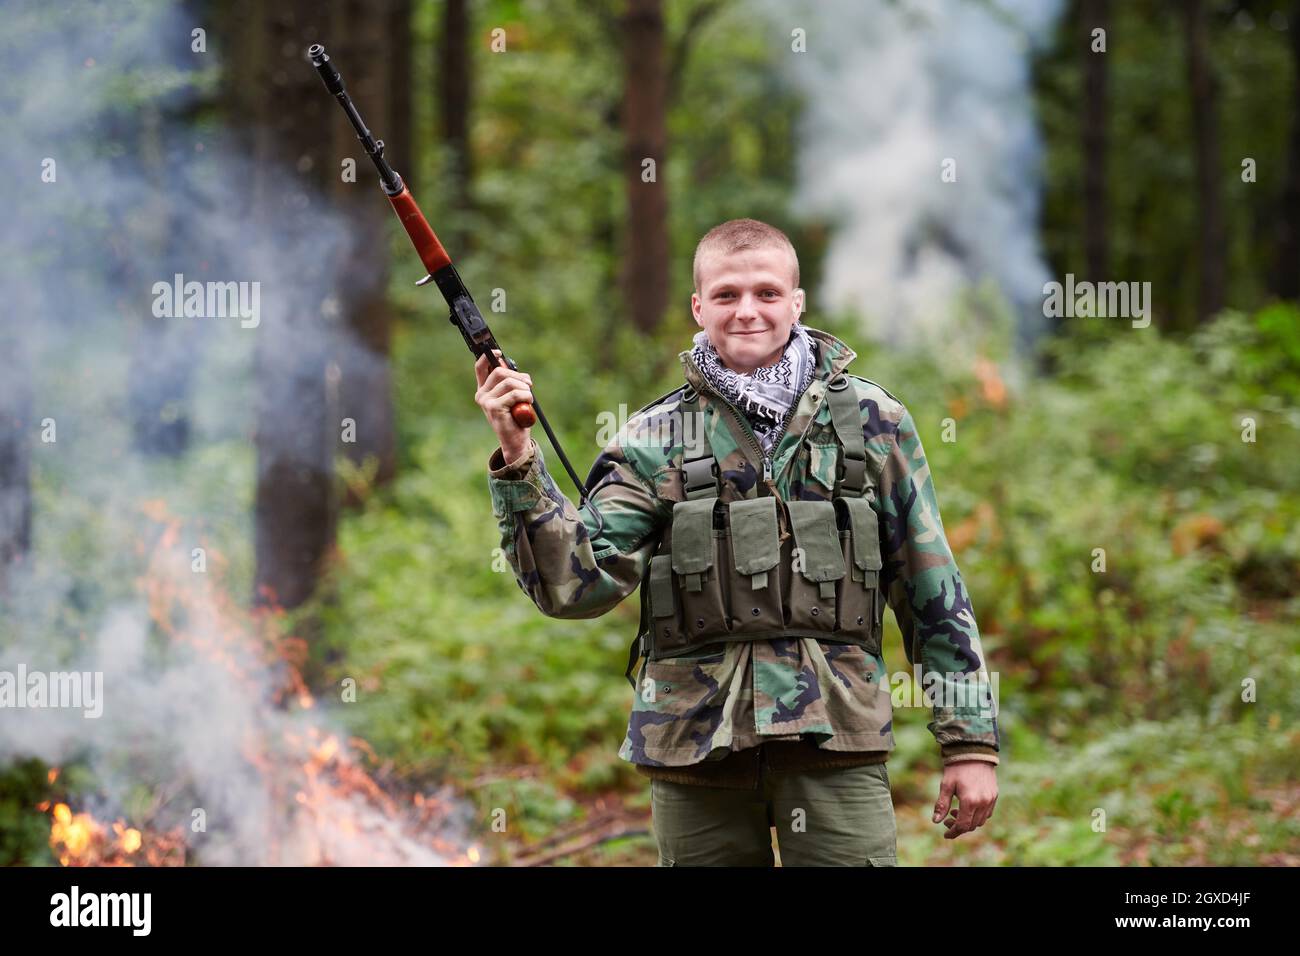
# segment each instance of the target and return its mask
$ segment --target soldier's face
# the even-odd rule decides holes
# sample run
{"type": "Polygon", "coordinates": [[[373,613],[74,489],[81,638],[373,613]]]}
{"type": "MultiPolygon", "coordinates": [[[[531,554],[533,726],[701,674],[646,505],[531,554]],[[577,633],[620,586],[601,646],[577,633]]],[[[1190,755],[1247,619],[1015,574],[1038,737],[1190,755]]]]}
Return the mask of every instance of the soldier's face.
{"type": "Polygon", "coordinates": [[[692,313],[728,369],[748,375],[758,368],[774,364],[781,358],[793,325],[803,310],[804,291],[793,287],[793,263],[789,251],[782,249],[763,248],[707,257],[701,263],[700,290],[692,295],[692,313]]]}

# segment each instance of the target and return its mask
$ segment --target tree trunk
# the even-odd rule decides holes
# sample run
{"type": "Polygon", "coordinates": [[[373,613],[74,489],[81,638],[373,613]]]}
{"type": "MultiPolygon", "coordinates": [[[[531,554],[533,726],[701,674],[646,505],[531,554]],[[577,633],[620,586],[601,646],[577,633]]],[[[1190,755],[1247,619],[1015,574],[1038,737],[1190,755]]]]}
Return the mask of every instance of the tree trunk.
{"type": "Polygon", "coordinates": [[[628,201],[628,220],[622,281],[628,313],[637,329],[649,334],[657,328],[668,305],[670,269],[666,156],[667,140],[666,105],[665,27],[661,0],[629,0],[623,23],[624,90],[622,115],[625,141],[624,175],[628,201]],[[644,164],[647,159],[654,161],[654,181],[643,181],[644,164]]]}
{"type": "Polygon", "coordinates": [[[408,186],[418,196],[418,181],[414,158],[412,68],[412,0],[389,0],[387,21],[388,41],[388,102],[389,124],[383,133],[388,161],[399,173],[408,186]]]}
{"type": "MultiPolygon", "coordinates": [[[[329,115],[333,146],[328,164],[332,196],[353,244],[337,266],[337,289],[346,331],[332,357],[338,368],[337,413],[330,426],[343,438],[340,448],[346,459],[359,468],[374,467],[373,487],[391,482],[396,472],[396,443],[390,367],[390,311],[387,300],[388,252],[387,230],[394,214],[378,184],[378,176],[345,115],[336,105],[329,115]],[[356,159],[356,182],[343,182],[340,165],[345,156],[356,159]]],[[[344,0],[333,5],[332,45],[326,48],[337,63],[359,112],[377,137],[383,139],[390,128],[390,44],[387,11],[358,0],[344,0]]],[[[361,503],[356,491],[349,487],[343,505],[351,507],[361,503]]]]}
{"type": "Polygon", "coordinates": [[[1109,264],[1107,202],[1108,104],[1108,53],[1093,52],[1091,31],[1100,28],[1109,33],[1109,0],[1082,0],[1080,8],[1084,48],[1084,95],[1082,125],[1085,263],[1087,280],[1095,282],[1107,281],[1109,264]]]}
{"type": "MultiPolygon", "coordinates": [[[[334,540],[333,457],[339,430],[327,408],[325,374],[328,329],[322,299],[329,288],[330,264],[325,255],[292,254],[293,248],[311,249],[319,239],[316,228],[329,178],[337,169],[328,133],[338,108],[303,55],[308,44],[329,36],[326,9],[307,0],[286,0],[273,5],[248,4],[247,14],[258,22],[258,59],[246,78],[253,86],[247,95],[257,127],[254,185],[254,228],[260,237],[271,236],[286,246],[286,256],[263,270],[263,312],[256,333],[255,375],[256,379],[255,604],[294,608],[311,597],[334,540]]],[[[339,60],[346,81],[353,81],[353,64],[339,60]]]]}
{"type": "Polygon", "coordinates": [[[0,390],[0,598],[9,592],[11,575],[16,565],[24,560],[31,546],[32,518],[32,493],[30,477],[31,442],[40,422],[34,420],[30,378],[19,316],[33,315],[32,309],[21,307],[21,301],[30,298],[24,291],[17,290],[10,304],[14,307],[0,317],[0,347],[7,359],[7,380],[0,390]]]}
{"type": "MultiPolygon", "coordinates": [[[[439,91],[442,135],[450,150],[451,167],[448,171],[447,192],[453,199],[455,210],[465,212],[472,208],[473,159],[470,138],[470,115],[472,95],[472,55],[470,33],[470,18],[466,0],[446,0],[439,54],[439,91]]],[[[454,214],[448,224],[453,257],[461,257],[472,246],[472,236],[466,226],[466,217],[454,214]]]]}
{"type": "MultiPolygon", "coordinates": [[[[205,103],[194,97],[182,113],[163,114],[155,104],[132,110],[127,125],[129,143],[139,144],[117,162],[123,165],[130,163],[146,174],[152,188],[141,200],[134,227],[124,222],[114,230],[126,245],[117,256],[117,274],[111,286],[118,289],[150,286],[139,273],[142,267],[170,283],[175,274],[185,275],[185,281],[223,281],[227,279],[225,263],[206,261],[202,265],[175,251],[202,245],[191,231],[203,228],[178,208],[173,197],[186,191],[176,167],[172,129],[182,130],[185,137],[205,103]]],[[[190,324],[178,318],[160,318],[123,298],[118,307],[134,336],[128,400],[131,413],[134,446],[144,455],[179,457],[188,449],[190,432],[189,407],[201,338],[190,324]]]]}
{"type": "Polygon", "coordinates": [[[1292,57],[1293,85],[1289,154],[1284,183],[1279,202],[1277,234],[1277,260],[1274,272],[1273,289],[1279,297],[1293,300],[1300,299],[1300,0],[1295,1],[1289,19],[1289,34],[1292,57]]]}
{"type": "Polygon", "coordinates": [[[1198,245],[1199,249],[1199,280],[1196,318],[1198,325],[1207,321],[1225,305],[1226,262],[1225,233],[1223,218],[1218,111],[1219,88],[1210,55],[1206,15],[1202,0],[1186,0],[1181,4],[1184,20],[1186,54],[1194,143],[1195,174],[1199,213],[1198,245]]]}

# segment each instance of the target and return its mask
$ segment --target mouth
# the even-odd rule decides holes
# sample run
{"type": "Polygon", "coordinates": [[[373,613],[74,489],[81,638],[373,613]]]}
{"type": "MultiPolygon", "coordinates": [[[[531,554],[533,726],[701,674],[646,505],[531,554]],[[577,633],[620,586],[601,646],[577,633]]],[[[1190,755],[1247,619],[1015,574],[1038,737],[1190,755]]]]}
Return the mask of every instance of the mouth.
{"type": "Polygon", "coordinates": [[[729,334],[739,336],[750,336],[762,334],[767,330],[753,330],[755,331],[743,332],[735,332],[729,334]]]}

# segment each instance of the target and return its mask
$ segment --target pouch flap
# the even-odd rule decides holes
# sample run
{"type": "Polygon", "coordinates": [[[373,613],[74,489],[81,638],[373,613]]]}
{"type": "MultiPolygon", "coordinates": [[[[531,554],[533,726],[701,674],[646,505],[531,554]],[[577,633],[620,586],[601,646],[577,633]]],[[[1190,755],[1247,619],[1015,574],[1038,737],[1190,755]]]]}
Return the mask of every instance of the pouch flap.
{"type": "Polygon", "coordinates": [[[729,503],[732,550],[737,573],[744,575],[760,574],[776,567],[780,556],[779,536],[777,514],[777,500],[773,495],[759,498],[738,500],[729,503]]]}
{"type": "Polygon", "coordinates": [[[673,510],[671,567],[679,574],[699,574],[707,571],[712,565],[713,554],[712,539],[712,515],[717,498],[711,497],[676,503],[673,510]]]}
{"type": "Polygon", "coordinates": [[[796,546],[803,551],[802,574],[808,580],[818,582],[834,581],[844,577],[846,571],[836,523],[835,505],[831,502],[805,501],[792,501],[787,503],[796,546]]]}
{"type": "Polygon", "coordinates": [[[836,502],[846,509],[852,534],[854,562],[858,569],[865,571],[878,571],[883,566],[880,550],[878,519],[867,498],[841,497],[836,502]]]}

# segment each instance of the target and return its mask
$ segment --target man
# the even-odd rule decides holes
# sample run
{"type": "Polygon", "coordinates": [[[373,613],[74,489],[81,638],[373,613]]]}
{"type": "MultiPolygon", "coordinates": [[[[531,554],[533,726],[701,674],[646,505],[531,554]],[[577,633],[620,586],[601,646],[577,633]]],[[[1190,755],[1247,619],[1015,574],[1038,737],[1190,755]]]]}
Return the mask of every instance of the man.
{"type": "Polygon", "coordinates": [[[796,253],[784,233],[764,223],[742,218],[711,229],[696,247],[692,312],[702,330],[681,357],[687,384],[639,411],[599,455],[588,480],[591,500],[581,513],[558,491],[536,442],[509,417],[514,403],[531,400],[529,375],[478,361],[476,398],[501,442],[489,461],[491,494],[505,549],[521,587],[549,617],[586,618],[603,614],[641,585],[642,624],[629,669],[646,656],[621,754],[651,780],[652,809],[661,865],[772,865],[771,827],[775,825],[783,865],[895,865],[897,839],[885,760],[893,746],[891,695],[879,641],[884,602],[892,606],[910,662],[919,663],[934,694],[933,731],[945,763],[933,817],[952,839],[984,824],[996,803],[997,725],[991,702],[968,692],[972,678],[988,678],[973,611],[943,532],[932,482],[914,422],[902,403],[875,383],[843,372],[856,353],[833,336],[798,324],[804,304],[796,253]]]}

